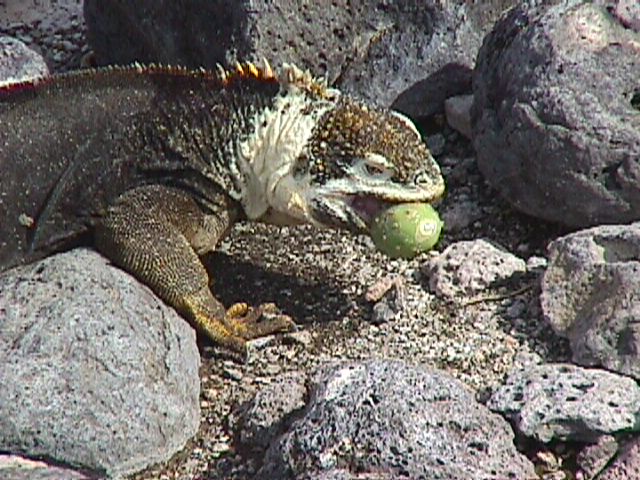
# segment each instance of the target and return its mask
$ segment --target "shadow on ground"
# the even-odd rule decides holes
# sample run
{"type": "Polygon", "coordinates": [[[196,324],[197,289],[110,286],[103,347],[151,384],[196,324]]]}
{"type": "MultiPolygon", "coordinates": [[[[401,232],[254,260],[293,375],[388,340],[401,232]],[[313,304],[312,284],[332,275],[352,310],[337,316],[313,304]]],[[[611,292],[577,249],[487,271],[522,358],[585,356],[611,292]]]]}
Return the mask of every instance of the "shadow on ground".
{"type": "Polygon", "coordinates": [[[343,292],[343,288],[332,278],[327,278],[321,281],[307,279],[294,275],[266,269],[259,265],[245,261],[218,251],[205,259],[205,264],[213,280],[212,289],[226,307],[236,302],[245,302],[251,305],[273,302],[286,314],[291,316],[300,326],[316,322],[324,323],[345,315],[349,308],[349,299],[343,292]]]}

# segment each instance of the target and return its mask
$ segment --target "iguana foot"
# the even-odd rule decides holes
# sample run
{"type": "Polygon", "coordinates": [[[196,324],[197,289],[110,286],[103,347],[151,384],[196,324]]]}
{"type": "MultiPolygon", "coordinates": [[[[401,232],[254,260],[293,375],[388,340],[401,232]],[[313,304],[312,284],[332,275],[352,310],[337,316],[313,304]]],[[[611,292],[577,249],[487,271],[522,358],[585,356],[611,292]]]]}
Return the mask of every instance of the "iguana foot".
{"type": "Polygon", "coordinates": [[[207,287],[194,296],[188,296],[183,299],[184,309],[188,312],[193,324],[198,331],[216,344],[239,354],[242,359],[246,359],[246,341],[260,337],[292,330],[296,325],[289,316],[282,314],[278,308],[272,303],[266,303],[256,307],[250,307],[245,303],[235,303],[222,314],[214,314],[218,309],[209,308],[215,301],[207,287]]]}
{"type": "Polygon", "coordinates": [[[265,303],[255,307],[249,307],[247,303],[241,302],[230,306],[227,310],[223,322],[224,326],[235,335],[243,339],[248,340],[272,334],[291,331],[295,328],[295,323],[290,317],[282,313],[274,303],[265,303]]]}

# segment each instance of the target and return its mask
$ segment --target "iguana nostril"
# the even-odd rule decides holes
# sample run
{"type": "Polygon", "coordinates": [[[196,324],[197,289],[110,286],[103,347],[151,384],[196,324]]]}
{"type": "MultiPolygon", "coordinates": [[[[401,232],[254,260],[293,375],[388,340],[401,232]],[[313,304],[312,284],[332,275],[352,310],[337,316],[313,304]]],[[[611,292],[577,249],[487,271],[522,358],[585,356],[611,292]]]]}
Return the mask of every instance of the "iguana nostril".
{"type": "Polygon", "coordinates": [[[416,173],[413,178],[413,183],[419,186],[432,186],[437,183],[441,183],[441,178],[438,171],[437,176],[433,170],[424,169],[416,173]]]}

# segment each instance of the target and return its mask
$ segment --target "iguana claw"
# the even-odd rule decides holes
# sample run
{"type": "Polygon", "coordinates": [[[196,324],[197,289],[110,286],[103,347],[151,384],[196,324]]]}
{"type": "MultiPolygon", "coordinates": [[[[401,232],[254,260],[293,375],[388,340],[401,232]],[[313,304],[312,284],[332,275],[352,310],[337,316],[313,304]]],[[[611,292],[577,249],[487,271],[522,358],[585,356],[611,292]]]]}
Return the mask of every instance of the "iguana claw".
{"type": "Polygon", "coordinates": [[[290,331],[295,328],[295,322],[288,316],[283,314],[274,303],[265,303],[255,307],[249,307],[247,303],[241,302],[234,304],[227,309],[225,316],[222,322],[227,329],[233,334],[243,339],[248,340],[272,334],[290,331]]]}

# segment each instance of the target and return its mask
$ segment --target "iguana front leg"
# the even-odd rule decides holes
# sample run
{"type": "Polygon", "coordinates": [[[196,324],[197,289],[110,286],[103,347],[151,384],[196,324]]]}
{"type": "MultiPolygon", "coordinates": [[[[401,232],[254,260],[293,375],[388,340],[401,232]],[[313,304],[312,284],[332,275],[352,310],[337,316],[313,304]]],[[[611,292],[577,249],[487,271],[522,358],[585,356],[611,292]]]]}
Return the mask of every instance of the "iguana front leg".
{"type": "Polygon", "coordinates": [[[157,295],[187,318],[197,330],[207,336],[216,344],[244,354],[246,349],[245,340],[291,329],[294,325],[291,318],[276,313],[270,304],[253,309],[244,304],[237,304],[226,310],[213,295],[209,287],[209,276],[198,256],[212,250],[229,229],[235,219],[235,209],[223,194],[215,203],[220,206],[215,214],[205,214],[192,197],[180,190],[158,185],[150,185],[133,189],[122,194],[108,209],[95,227],[95,242],[98,249],[115,264],[128,271],[150,287],[157,295]]]}

